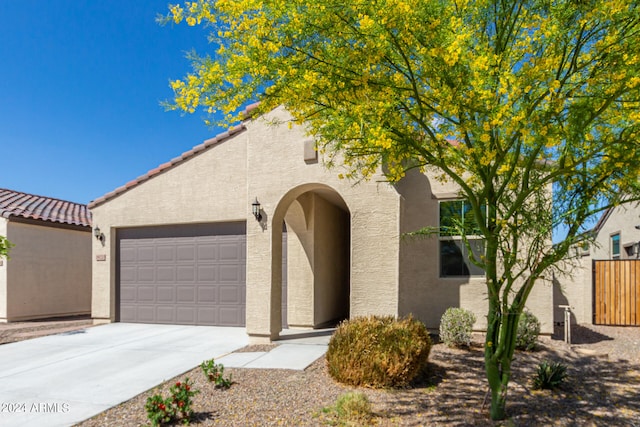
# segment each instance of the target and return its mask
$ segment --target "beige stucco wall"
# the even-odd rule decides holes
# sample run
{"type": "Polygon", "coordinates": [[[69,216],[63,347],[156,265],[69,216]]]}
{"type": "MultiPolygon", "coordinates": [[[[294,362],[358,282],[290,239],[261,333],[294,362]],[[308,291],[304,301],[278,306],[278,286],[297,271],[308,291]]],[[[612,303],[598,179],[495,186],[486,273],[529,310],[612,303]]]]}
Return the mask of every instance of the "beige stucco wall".
{"type": "MultiPolygon", "coordinates": [[[[616,233],[620,233],[620,243],[621,259],[627,258],[624,248],[625,245],[636,243],[640,241],[640,230],[634,228],[636,225],[640,225],[640,207],[635,203],[621,206],[615,207],[601,227],[596,238],[596,244],[589,248],[591,258],[595,260],[607,259],[611,259],[610,236],[616,233]]],[[[630,258],[637,257],[635,255],[630,258]]]]}
{"type": "Polygon", "coordinates": [[[593,321],[593,311],[592,268],[592,258],[587,255],[571,259],[561,265],[561,270],[555,273],[553,279],[554,315],[554,321],[558,323],[564,322],[564,309],[559,307],[561,305],[567,305],[571,306],[572,318],[572,323],[583,324],[591,324],[593,321]]]}
{"type": "Polygon", "coordinates": [[[313,327],[314,322],[313,303],[313,293],[314,279],[313,275],[314,249],[313,241],[314,229],[307,221],[301,203],[308,204],[313,195],[308,192],[292,203],[284,219],[287,225],[287,291],[287,307],[288,323],[290,327],[313,327]]]}
{"type": "MultiPolygon", "coordinates": [[[[202,152],[92,209],[94,223],[105,233],[104,245],[93,238],[93,317],[98,322],[115,320],[115,279],[116,229],[123,227],[210,222],[247,221],[246,327],[254,342],[277,338],[281,328],[282,272],[282,222],[287,222],[288,322],[297,326],[316,326],[336,315],[332,308],[343,296],[335,282],[340,280],[341,272],[335,269],[336,260],[343,259],[348,251],[350,274],[349,317],[372,314],[401,315],[412,313],[432,328],[437,328],[440,316],[448,306],[463,306],[477,313],[479,330],[484,326],[486,311],[484,279],[439,279],[437,239],[418,241],[401,241],[401,234],[426,225],[438,225],[438,198],[455,198],[456,188],[419,174],[411,174],[395,187],[387,184],[381,174],[359,183],[339,179],[340,167],[328,171],[322,163],[305,161],[304,150],[308,138],[301,127],[269,124],[274,119],[285,121],[290,117],[282,108],[246,123],[247,130],[202,152]],[[339,232],[345,217],[350,221],[350,244],[326,237],[339,232]],[[257,197],[261,205],[262,221],[256,221],[251,214],[251,202],[257,197]],[[106,262],[96,259],[106,254],[106,262]],[[348,210],[349,218],[339,214],[348,210]]],[[[546,326],[549,316],[537,310],[550,312],[551,287],[536,295],[536,312],[546,326]]]]}
{"type": "MultiPolygon", "coordinates": [[[[7,318],[7,310],[6,312],[7,304],[7,268],[6,259],[0,258],[0,263],[3,265],[0,265],[0,322],[7,318]]],[[[8,221],[4,218],[0,218],[0,235],[7,237],[7,227],[8,221]]]]}
{"type": "Polygon", "coordinates": [[[7,228],[7,237],[15,246],[11,251],[9,260],[5,261],[6,278],[6,314],[1,320],[11,321],[72,315],[86,314],[90,313],[91,295],[91,271],[90,248],[91,234],[89,230],[83,231],[9,221],[7,228]]]}
{"type": "Polygon", "coordinates": [[[349,317],[349,268],[350,264],[349,213],[315,193],[309,192],[302,195],[291,204],[285,216],[287,227],[287,262],[288,286],[287,305],[288,323],[290,327],[316,328],[349,317]]]}
{"type": "MultiPolygon", "coordinates": [[[[280,108],[264,118],[259,118],[250,124],[247,132],[248,148],[248,193],[251,199],[258,197],[265,215],[262,224],[250,220],[247,224],[247,329],[257,337],[275,337],[279,328],[278,310],[271,311],[271,328],[263,316],[265,306],[278,307],[281,296],[277,286],[271,287],[271,283],[279,283],[280,236],[279,227],[293,201],[301,195],[309,191],[337,192],[344,201],[351,215],[351,277],[350,316],[370,314],[397,314],[399,197],[391,186],[380,182],[381,176],[360,184],[338,178],[339,169],[327,170],[321,162],[308,164],[304,159],[304,143],[308,138],[301,127],[271,126],[266,124],[265,120],[277,119],[286,120],[289,115],[280,108]]],[[[293,286],[289,276],[289,287],[293,286]]]]}
{"type": "MultiPolygon", "coordinates": [[[[404,238],[401,243],[400,264],[400,283],[399,314],[405,315],[410,313],[424,321],[429,329],[437,331],[443,312],[450,307],[463,307],[473,312],[476,316],[475,330],[485,330],[488,308],[486,284],[484,277],[475,276],[467,277],[440,277],[439,254],[439,240],[435,234],[433,237],[417,238],[404,238]]],[[[402,196],[400,233],[406,233],[426,227],[437,227],[439,223],[439,201],[459,199],[458,189],[454,184],[440,181],[434,178],[433,174],[423,174],[413,169],[395,186],[402,196]]],[[[542,333],[549,334],[553,333],[552,287],[550,282],[541,280],[535,286],[528,300],[527,306],[540,320],[542,333]]]]}
{"type": "Polygon", "coordinates": [[[276,338],[281,328],[280,310],[282,261],[281,253],[282,223],[292,202],[307,191],[317,191],[340,195],[351,214],[352,227],[350,316],[373,313],[396,315],[397,308],[399,196],[389,185],[372,181],[359,185],[338,178],[338,170],[327,171],[322,162],[306,163],[303,156],[305,136],[301,127],[271,126],[265,121],[275,117],[286,118],[287,114],[281,109],[270,115],[247,123],[247,130],[183,162],[92,209],[94,223],[105,233],[104,246],[93,238],[93,289],[92,312],[96,322],[115,321],[115,276],[116,230],[121,227],[220,221],[247,220],[247,332],[258,340],[276,338]],[[260,202],[264,219],[259,223],[251,215],[251,203],[256,196],[260,202]],[[97,261],[98,255],[106,255],[106,261],[97,261]]]}

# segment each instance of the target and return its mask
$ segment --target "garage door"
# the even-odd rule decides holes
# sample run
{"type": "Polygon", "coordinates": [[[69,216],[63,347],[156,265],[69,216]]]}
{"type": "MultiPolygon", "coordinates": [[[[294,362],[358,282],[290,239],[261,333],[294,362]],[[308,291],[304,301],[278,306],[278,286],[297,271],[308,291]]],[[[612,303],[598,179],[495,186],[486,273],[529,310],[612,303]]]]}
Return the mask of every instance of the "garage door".
{"type": "Polygon", "coordinates": [[[119,277],[118,298],[119,318],[121,322],[229,326],[245,326],[246,286],[246,223],[224,223],[130,229],[123,229],[118,232],[118,253],[119,277]]]}

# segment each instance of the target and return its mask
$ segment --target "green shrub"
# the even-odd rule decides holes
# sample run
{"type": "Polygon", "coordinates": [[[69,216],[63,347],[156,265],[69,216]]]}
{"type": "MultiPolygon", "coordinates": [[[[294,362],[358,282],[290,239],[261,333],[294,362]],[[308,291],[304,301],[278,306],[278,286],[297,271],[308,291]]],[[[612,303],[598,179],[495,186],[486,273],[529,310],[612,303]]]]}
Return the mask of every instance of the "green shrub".
{"type": "Polygon", "coordinates": [[[471,343],[471,335],[473,326],[476,320],[475,316],[471,311],[461,308],[450,307],[445,312],[441,318],[439,331],[440,333],[440,340],[450,347],[469,347],[471,343]]]}
{"type": "Polygon", "coordinates": [[[147,418],[151,421],[151,425],[155,427],[171,421],[174,416],[174,409],[170,398],[164,398],[158,394],[148,397],[145,405],[145,409],[147,413],[147,418]]]}
{"type": "Polygon", "coordinates": [[[372,411],[370,401],[364,393],[360,392],[350,392],[339,396],[336,403],[334,411],[339,425],[367,425],[372,416],[372,411]]]}
{"type": "Polygon", "coordinates": [[[544,361],[538,365],[536,372],[533,378],[533,388],[537,390],[542,389],[555,389],[562,383],[567,376],[566,369],[567,371],[567,366],[558,362],[550,362],[544,361]]]}
{"type": "Polygon", "coordinates": [[[205,376],[210,382],[214,382],[216,388],[221,388],[228,389],[233,383],[231,374],[228,378],[224,378],[224,366],[221,364],[217,364],[214,359],[210,359],[202,362],[200,366],[205,376]]]}
{"type": "Polygon", "coordinates": [[[176,417],[179,416],[184,424],[188,424],[193,414],[192,403],[193,405],[192,398],[200,392],[191,388],[193,384],[189,382],[188,376],[183,383],[179,381],[170,387],[171,402],[174,407],[174,413],[176,417]]]}
{"type": "Polygon", "coordinates": [[[536,316],[525,309],[522,313],[519,320],[517,331],[516,344],[516,348],[520,350],[531,351],[535,349],[540,331],[540,323],[536,316]]]}
{"type": "Polygon", "coordinates": [[[426,328],[423,323],[410,317],[398,320],[391,316],[371,316],[352,319],[341,323],[331,338],[326,356],[329,373],[336,380],[342,383],[358,386],[385,387],[397,387],[407,385],[419,374],[427,362],[431,346],[431,341],[426,328]]]}
{"type": "Polygon", "coordinates": [[[159,394],[148,397],[145,406],[148,418],[151,422],[153,426],[160,426],[166,423],[172,423],[180,419],[183,424],[188,424],[193,415],[192,402],[192,398],[200,391],[192,389],[193,384],[189,382],[189,378],[186,378],[184,382],[177,382],[170,387],[170,397],[165,399],[159,394]]]}

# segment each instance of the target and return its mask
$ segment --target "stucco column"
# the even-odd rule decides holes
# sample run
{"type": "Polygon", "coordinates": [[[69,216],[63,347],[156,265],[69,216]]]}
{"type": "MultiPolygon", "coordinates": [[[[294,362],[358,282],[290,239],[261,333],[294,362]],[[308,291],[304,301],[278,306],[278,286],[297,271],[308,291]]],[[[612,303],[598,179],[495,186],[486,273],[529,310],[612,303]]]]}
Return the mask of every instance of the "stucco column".
{"type": "Polygon", "coordinates": [[[93,224],[99,226],[103,236],[100,240],[92,236],[92,281],[91,312],[94,324],[100,324],[114,322],[116,317],[116,284],[115,271],[117,267],[115,262],[116,256],[116,247],[115,232],[109,225],[100,215],[93,212],[93,224]]]}
{"type": "Polygon", "coordinates": [[[282,266],[282,239],[281,230],[276,233],[271,228],[271,220],[263,209],[263,219],[259,222],[252,218],[247,222],[247,250],[246,305],[246,329],[252,343],[265,343],[277,339],[281,330],[282,266]],[[277,233],[278,237],[273,244],[273,234],[277,233]]]}

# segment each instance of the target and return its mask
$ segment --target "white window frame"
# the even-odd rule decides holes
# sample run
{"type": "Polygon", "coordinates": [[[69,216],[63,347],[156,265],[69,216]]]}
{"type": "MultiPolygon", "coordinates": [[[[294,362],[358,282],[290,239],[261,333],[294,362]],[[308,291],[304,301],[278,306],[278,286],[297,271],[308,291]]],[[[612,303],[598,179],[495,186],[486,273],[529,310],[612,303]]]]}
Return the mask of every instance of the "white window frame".
{"type": "Polygon", "coordinates": [[[622,246],[621,241],[621,235],[620,231],[618,231],[610,234],[610,253],[611,259],[621,259],[621,250],[622,246]],[[617,236],[617,249],[618,249],[617,253],[618,254],[614,253],[614,238],[616,238],[617,236]]]}

